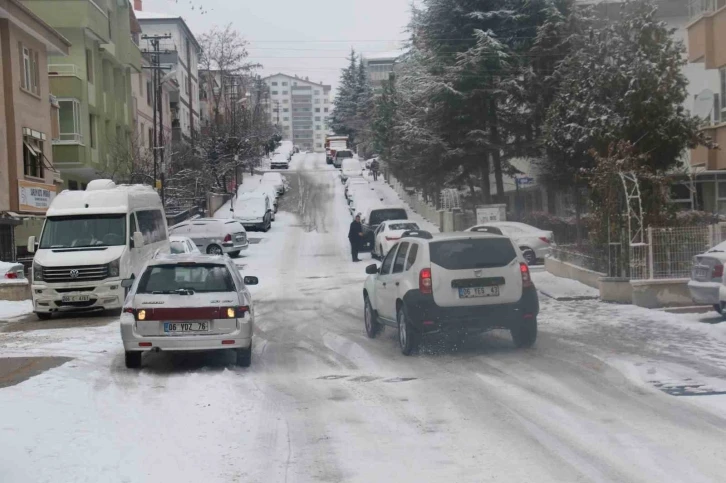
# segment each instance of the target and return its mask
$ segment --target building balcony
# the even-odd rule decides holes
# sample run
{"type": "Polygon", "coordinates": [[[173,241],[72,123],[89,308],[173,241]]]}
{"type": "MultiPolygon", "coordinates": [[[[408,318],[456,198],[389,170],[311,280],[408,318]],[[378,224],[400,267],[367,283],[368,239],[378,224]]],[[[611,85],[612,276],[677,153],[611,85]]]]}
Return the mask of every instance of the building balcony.
{"type": "Polygon", "coordinates": [[[24,5],[40,17],[55,29],[88,29],[101,39],[109,39],[109,23],[106,11],[97,3],[91,0],[64,2],[61,9],[58,1],[42,0],[23,2],[24,5]]]}
{"type": "Polygon", "coordinates": [[[62,97],[83,98],[85,78],[80,68],[74,64],[50,64],[48,67],[48,73],[50,80],[51,91],[58,97],[62,97]]]}
{"type": "Polygon", "coordinates": [[[693,0],[689,6],[692,21],[687,25],[688,35],[688,58],[691,63],[705,63],[705,69],[715,69],[726,65],[726,0],[693,0]]]}

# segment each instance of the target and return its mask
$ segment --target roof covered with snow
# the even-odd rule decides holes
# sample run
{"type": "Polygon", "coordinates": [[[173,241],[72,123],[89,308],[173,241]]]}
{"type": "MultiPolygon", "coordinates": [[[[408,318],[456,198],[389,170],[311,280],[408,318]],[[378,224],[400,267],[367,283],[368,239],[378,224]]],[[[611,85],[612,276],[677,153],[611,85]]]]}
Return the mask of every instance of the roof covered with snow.
{"type": "Polygon", "coordinates": [[[391,60],[395,60],[399,57],[406,53],[406,50],[399,49],[401,50],[397,50],[382,52],[376,52],[367,54],[363,54],[363,58],[368,61],[391,60]]]}

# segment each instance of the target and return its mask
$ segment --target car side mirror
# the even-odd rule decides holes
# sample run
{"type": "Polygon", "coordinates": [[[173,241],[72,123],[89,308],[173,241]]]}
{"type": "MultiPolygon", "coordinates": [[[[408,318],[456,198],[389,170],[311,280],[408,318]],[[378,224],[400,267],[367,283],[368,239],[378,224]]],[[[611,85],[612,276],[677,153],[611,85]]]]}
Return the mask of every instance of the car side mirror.
{"type": "Polygon", "coordinates": [[[245,285],[257,285],[259,282],[258,278],[254,276],[245,276],[243,280],[245,285]]]}
{"type": "Polygon", "coordinates": [[[372,264],[366,267],[366,273],[370,275],[379,273],[379,269],[377,265],[376,264],[372,264]]]}
{"type": "Polygon", "coordinates": [[[30,253],[35,253],[36,251],[36,237],[34,236],[29,236],[28,240],[27,251],[30,253]]]}
{"type": "Polygon", "coordinates": [[[124,288],[130,288],[133,284],[135,279],[130,278],[128,279],[123,279],[121,282],[121,286],[124,288]]]}
{"type": "Polygon", "coordinates": [[[133,235],[132,241],[133,243],[133,247],[131,248],[140,248],[144,245],[144,241],[143,234],[140,232],[134,232],[133,235]]]}

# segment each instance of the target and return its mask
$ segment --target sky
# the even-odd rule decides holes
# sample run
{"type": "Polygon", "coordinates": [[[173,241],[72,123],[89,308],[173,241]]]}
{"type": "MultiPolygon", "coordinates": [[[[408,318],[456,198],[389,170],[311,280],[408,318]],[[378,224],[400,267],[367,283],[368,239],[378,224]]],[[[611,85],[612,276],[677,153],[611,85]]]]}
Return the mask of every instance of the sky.
{"type": "Polygon", "coordinates": [[[351,47],[362,53],[386,52],[398,49],[407,37],[405,29],[410,17],[410,0],[143,0],[143,10],[179,15],[183,17],[194,34],[198,36],[216,26],[223,27],[230,22],[249,42],[249,61],[262,64],[261,75],[268,75],[280,72],[309,78],[313,81],[331,85],[337,88],[341,68],[346,66],[351,47]]]}

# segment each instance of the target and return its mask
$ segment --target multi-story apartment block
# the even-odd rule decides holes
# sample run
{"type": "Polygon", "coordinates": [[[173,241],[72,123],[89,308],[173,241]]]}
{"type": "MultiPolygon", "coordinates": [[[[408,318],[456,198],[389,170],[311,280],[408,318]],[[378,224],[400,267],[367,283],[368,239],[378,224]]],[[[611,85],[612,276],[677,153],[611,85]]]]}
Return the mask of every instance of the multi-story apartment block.
{"type": "Polygon", "coordinates": [[[405,51],[400,51],[383,52],[364,54],[362,58],[370,83],[375,93],[381,90],[383,81],[387,81],[392,73],[394,73],[396,65],[405,51]]]}
{"type": "MultiPolygon", "coordinates": [[[[132,95],[134,110],[134,137],[131,145],[138,155],[146,155],[149,159],[153,158],[154,136],[154,109],[156,105],[156,93],[154,92],[151,65],[147,55],[142,60],[142,72],[132,75],[132,95]]],[[[162,109],[162,115],[157,114],[157,142],[158,140],[158,131],[163,122],[163,132],[164,146],[168,148],[172,140],[172,116],[170,104],[170,99],[179,90],[175,79],[163,82],[161,99],[162,109]]]]}
{"type": "Polygon", "coordinates": [[[198,66],[201,47],[184,20],[178,16],[143,11],[142,0],[134,0],[135,13],[142,30],[142,46],[145,51],[153,51],[151,43],[143,39],[144,35],[159,35],[170,34],[172,39],[160,41],[160,50],[169,51],[169,53],[161,55],[160,63],[167,68],[166,72],[176,72],[176,79],[180,89],[171,93],[172,122],[174,140],[191,142],[195,131],[199,129],[200,119],[198,66]]]}
{"type": "Polygon", "coordinates": [[[77,0],[69,2],[60,2],[53,0],[23,0],[24,5],[57,30],[72,43],[68,57],[51,55],[48,60],[51,92],[58,97],[60,129],[58,138],[53,140],[54,163],[60,170],[65,186],[70,189],[83,189],[88,181],[112,173],[120,173],[127,170],[129,141],[133,126],[133,111],[131,103],[131,74],[141,70],[141,53],[136,42],[138,29],[131,7],[126,0],[77,0]]]}
{"type": "Polygon", "coordinates": [[[58,116],[58,103],[51,94],[47,66],[48,55],[61,57],[69,54],[70,42],[17,0],[0,0],[0,260],[15,260],[15,226],[23,223],[24,215],[44,214],[62,181],[54,168],[51,141],[59,137],[58,116]]]}
{"type": "Polygon", "coordinates": [[[283,139],[289,140],[304,150],[319,152],[323,152],[325,136],[328,131],[328,118],[332,111],[330,99],[331,86],[313,82],[299,77],[278,73],[264,79],[270,91],[270,108],[271,122],[281,127],[283,139]]]}

